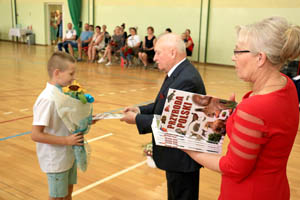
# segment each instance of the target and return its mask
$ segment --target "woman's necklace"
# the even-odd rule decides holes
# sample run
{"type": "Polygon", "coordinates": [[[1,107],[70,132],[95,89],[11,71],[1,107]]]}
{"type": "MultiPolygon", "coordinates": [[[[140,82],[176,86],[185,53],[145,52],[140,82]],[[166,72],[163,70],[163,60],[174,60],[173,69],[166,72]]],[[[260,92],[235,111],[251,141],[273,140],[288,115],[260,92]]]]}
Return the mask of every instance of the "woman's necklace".
{"type": "MultiPolygon", "coordinates": [[[[259,94],[267,88],[270,88],[278,86],[282,86],[281,88],[285,86],[286,82],[287,81],[285,77],[282,77],[282,81],[283,81],[282,83],[278,84],[265,85],[261,90],[255,92],[253,91],[250,96],[258,95],[259,94]]],[[[271,92],[274,92],[272,91],[267,91],[267,93],[271,92]]],[[[262,93],[265,94],[266,94],[266,93],[262,93]]]]}

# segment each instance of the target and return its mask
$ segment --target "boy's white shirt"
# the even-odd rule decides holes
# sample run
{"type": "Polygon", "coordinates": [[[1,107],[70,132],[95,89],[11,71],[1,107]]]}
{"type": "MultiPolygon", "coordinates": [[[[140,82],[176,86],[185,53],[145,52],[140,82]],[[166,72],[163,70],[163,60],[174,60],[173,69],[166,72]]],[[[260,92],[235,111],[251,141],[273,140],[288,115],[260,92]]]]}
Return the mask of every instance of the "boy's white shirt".
{"type": "MultiPolygon", "coordinates": [[[[45,126],[44,132],[50,134],[58,136],[67,136],[71,134],[59,116],[56,110],[55,103],[53,97],[53,91],[59,89],[55,86],[48,83],[46,87],[39,96],[36,101],[33,108],[33,125],[45,126]]],[[[43,172],[48,173],[56,173],[65,171],[70,169],[74,162],[74,155],[73,151],[72,146],[64,145],[59,145],[40,143],[37,142],[37,153],[40,165],[43,172]]]]}

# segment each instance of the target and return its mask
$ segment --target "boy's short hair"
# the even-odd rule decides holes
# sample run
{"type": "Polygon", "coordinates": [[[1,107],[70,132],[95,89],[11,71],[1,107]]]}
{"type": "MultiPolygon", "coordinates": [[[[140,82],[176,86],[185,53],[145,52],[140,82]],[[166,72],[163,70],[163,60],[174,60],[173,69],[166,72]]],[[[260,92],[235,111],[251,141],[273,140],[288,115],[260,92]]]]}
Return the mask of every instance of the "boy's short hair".
{"type": "Polygon", "coordinates": [[[53,53],[48,62],[47,67],[49,77],[52,78],[53,73],[55,69],[58,69],[62,71],[66,70],[68,67],[68,62],[71,63],[75,63],[76,61],[72,55],[71,57],[71,55],[61,51],[58,51],[53,53]]]}

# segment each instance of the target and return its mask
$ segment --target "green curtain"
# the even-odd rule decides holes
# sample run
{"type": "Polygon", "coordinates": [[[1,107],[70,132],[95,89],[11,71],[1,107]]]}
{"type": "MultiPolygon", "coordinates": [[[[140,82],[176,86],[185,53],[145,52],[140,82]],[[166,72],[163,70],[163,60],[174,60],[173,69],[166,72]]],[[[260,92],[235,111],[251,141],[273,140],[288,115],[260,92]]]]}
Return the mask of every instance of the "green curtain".
{"type": "Polygon", "coordinates": [[[77,36],[78,38],[80,35],[80,29],[79,27],[81,14],[82,0],[68,0],[68,4],[71,17],[74,28],[76,30],[77,36]]]}

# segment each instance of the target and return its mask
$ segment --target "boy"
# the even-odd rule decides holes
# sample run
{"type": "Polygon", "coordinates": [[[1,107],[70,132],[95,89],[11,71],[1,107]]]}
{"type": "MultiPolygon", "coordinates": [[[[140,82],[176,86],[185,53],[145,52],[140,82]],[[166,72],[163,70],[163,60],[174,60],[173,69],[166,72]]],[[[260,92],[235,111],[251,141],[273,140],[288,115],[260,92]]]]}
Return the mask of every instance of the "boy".
{"type": "Polygon", "coordinates": [[[75,59],[70,55],[60,51],[54,53],[48,61],[48,73],[50,80],[47,84],[46,87],[39,96],[36,101],[33,110],[33,123],[31,136],[33,141],[37,142],[37,153],[40,165],[43,172],[47,173],[49,192],[49,200],[71,200],[72,198],[73,184],[77,184],[77,168],[72,147],[72,145],[83,145],[83,137],[81,133],[75,134],[71,134],[69,130],[68,130],[59,116],[56,110],[52,95],[54,90],[57,90],[56,85],[63,87],[69,85],[74,80],[75,70],[75,59]]]}

